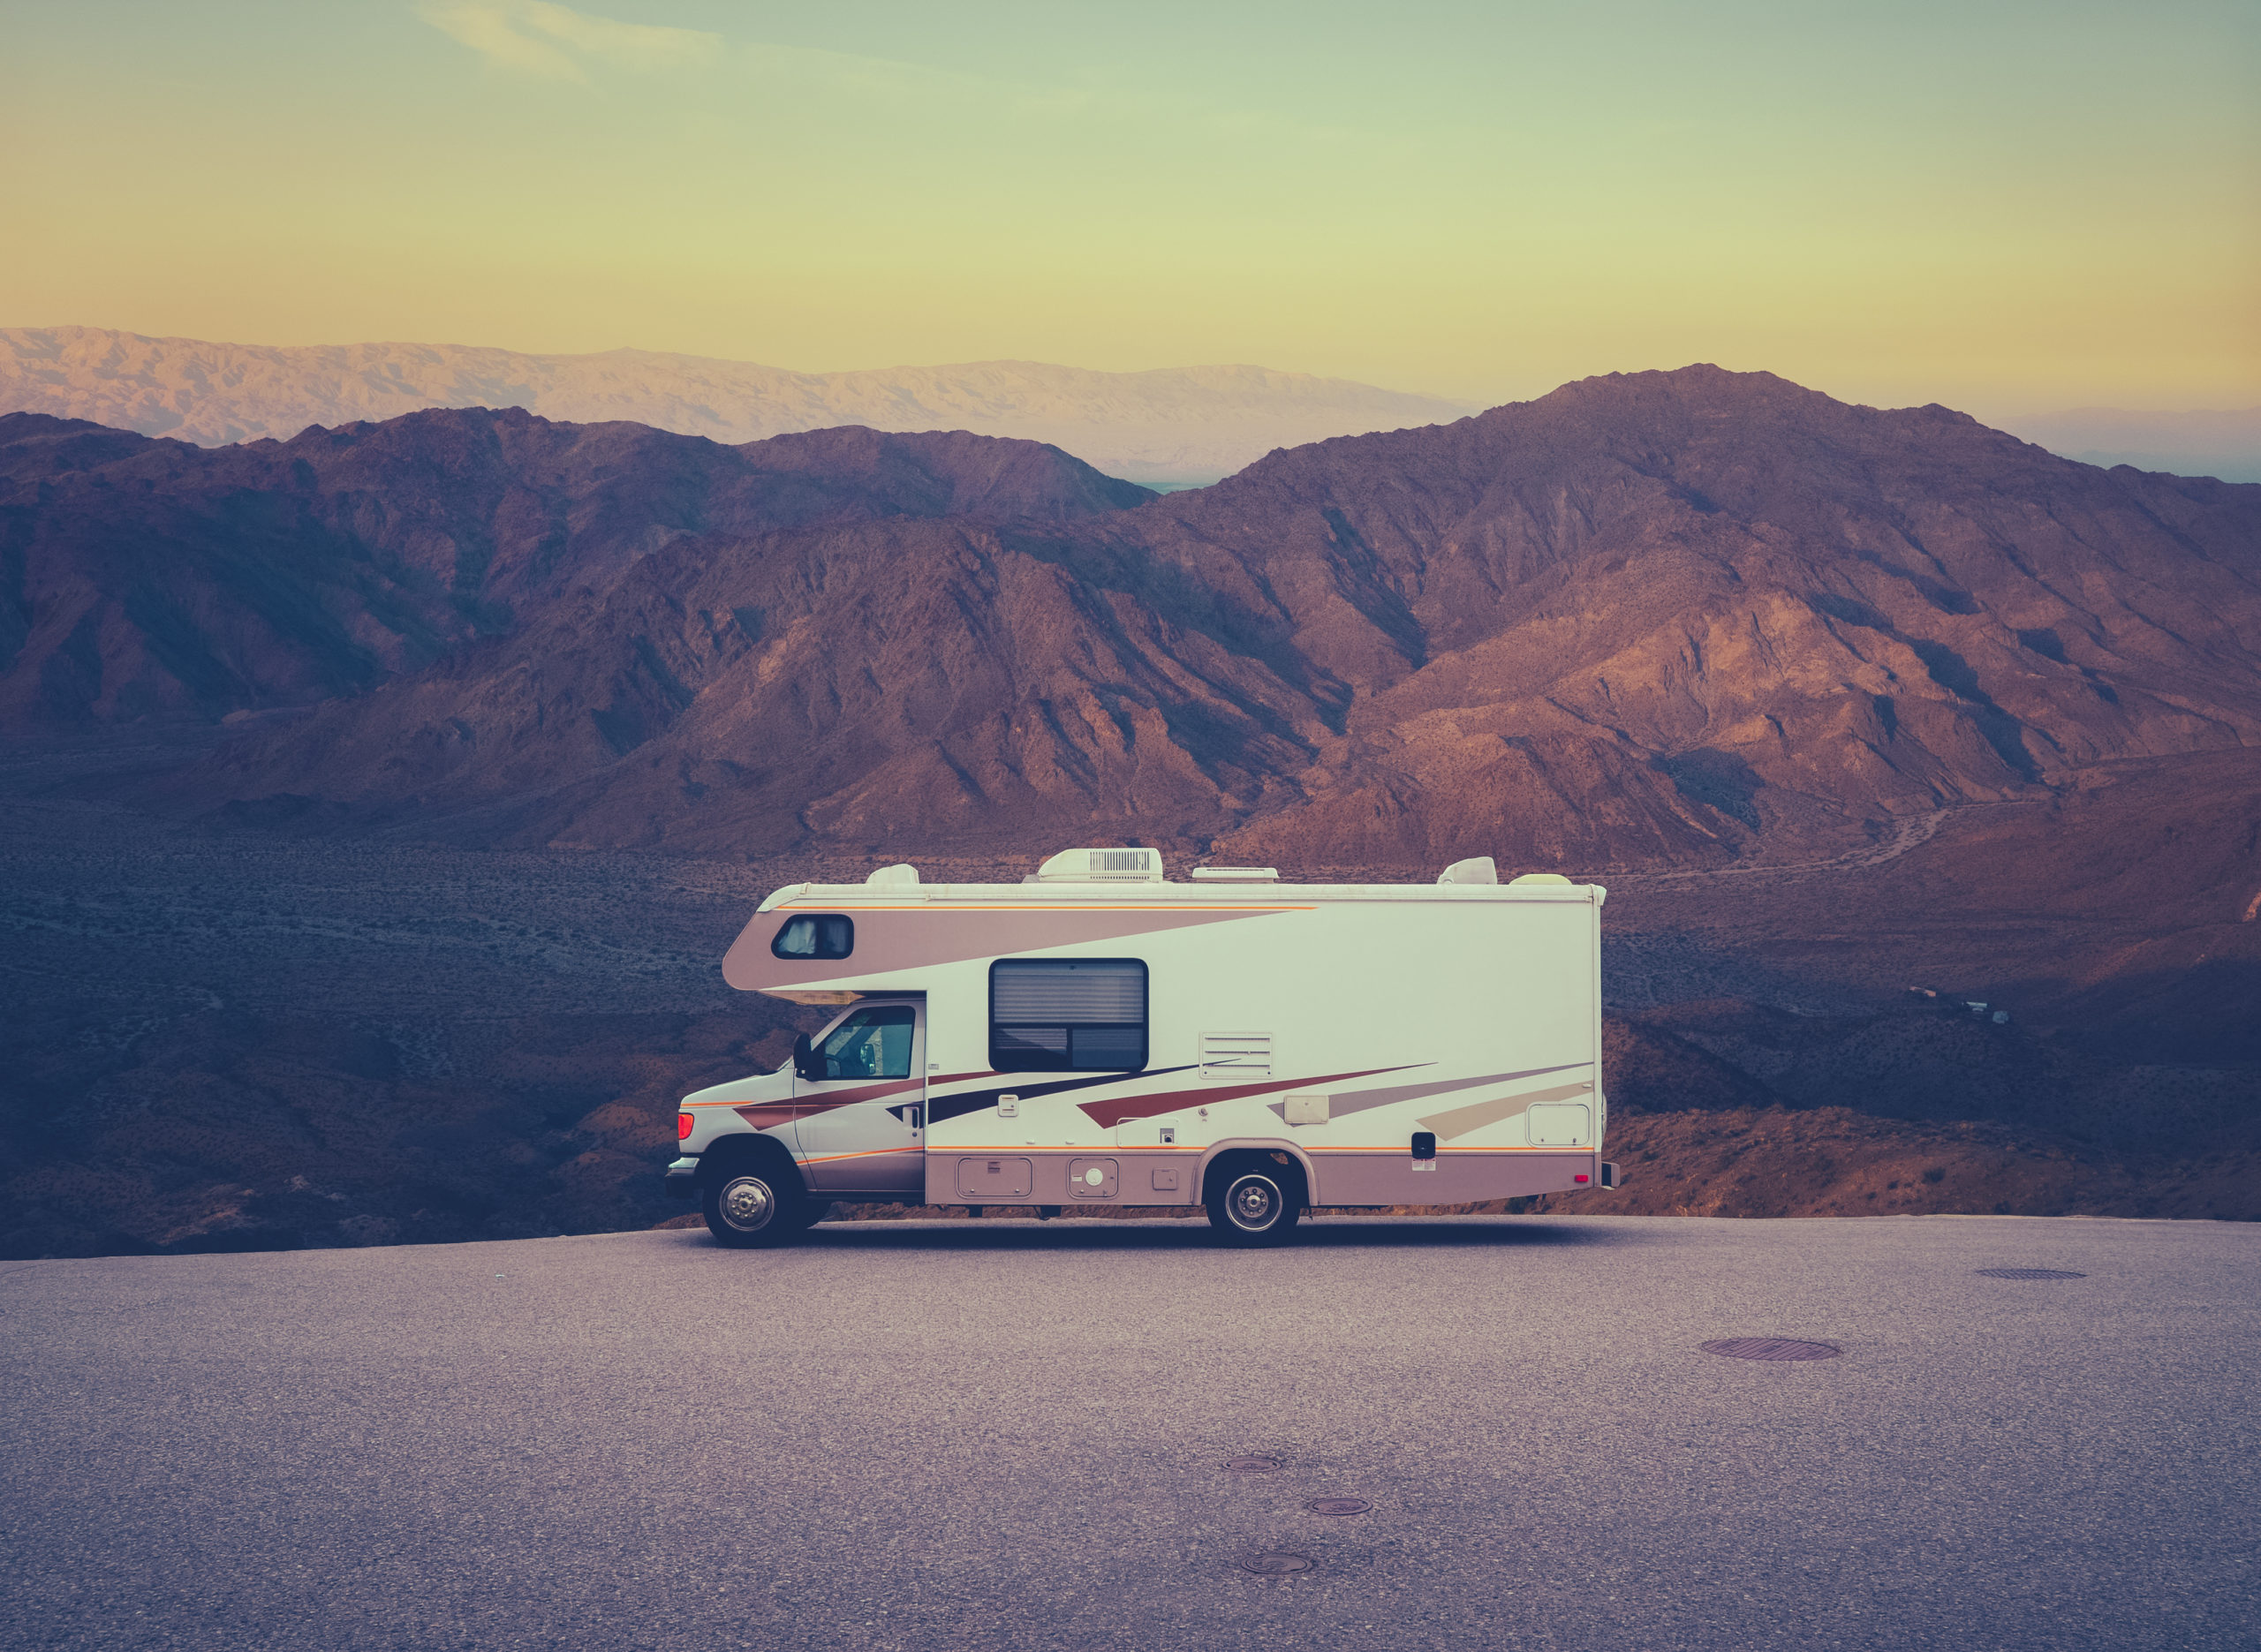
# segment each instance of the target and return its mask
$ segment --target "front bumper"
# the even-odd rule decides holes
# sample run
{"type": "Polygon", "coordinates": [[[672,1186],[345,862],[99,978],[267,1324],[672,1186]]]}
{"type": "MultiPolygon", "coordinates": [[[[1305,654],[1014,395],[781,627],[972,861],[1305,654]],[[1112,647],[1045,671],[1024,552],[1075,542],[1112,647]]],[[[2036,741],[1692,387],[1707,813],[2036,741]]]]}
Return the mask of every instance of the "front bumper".
{"type": "Polygon", "coordinates": [[[664,1173],[663,1185],[669,1196],[686,1202],[695,1201],[699,1197],[698,1173],[700,1161],[697,1156],[678,1158],[670,1164],[664,1173]]]}

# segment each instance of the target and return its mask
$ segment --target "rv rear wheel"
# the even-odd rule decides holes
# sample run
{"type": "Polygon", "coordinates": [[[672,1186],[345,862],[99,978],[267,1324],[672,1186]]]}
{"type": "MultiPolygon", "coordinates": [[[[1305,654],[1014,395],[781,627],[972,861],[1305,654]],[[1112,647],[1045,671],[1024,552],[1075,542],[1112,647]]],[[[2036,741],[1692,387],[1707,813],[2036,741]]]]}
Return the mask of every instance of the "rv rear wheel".
{"type": "Polygon", "coordinates": [[[1206,1203],[1210,1223],[1229,1244],[1253,1246],[1279,1242],[1292,1230],[1300,1214],[1300,1202],[1286,1178],[1265,1169],[1248,1169],[1219,1179],[1206,1203]]]}
{"type": "Polygon", "coordinates": [[[711,1234],[722,1244],[735,1248],[754,1248],[790,1243],[808,1227],[807,1203],[798,1188],[782,1186],[765,1171],[746,1170],[722,1176],[708,1184],[704,1196],[704,1215],[711,1234]]]}

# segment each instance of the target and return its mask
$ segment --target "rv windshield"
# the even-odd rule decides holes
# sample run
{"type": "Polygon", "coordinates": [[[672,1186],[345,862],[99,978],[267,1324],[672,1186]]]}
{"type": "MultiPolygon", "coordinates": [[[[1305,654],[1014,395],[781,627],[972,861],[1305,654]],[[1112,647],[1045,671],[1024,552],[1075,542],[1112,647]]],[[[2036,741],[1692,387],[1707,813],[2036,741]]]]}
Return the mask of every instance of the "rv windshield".
{"type": "Polygon", "coordinates": [[[858,1008],[838,1023],[818,1045],[823,1080],[909,1078],[915,1011],[906,1004],[858,1008]]]}

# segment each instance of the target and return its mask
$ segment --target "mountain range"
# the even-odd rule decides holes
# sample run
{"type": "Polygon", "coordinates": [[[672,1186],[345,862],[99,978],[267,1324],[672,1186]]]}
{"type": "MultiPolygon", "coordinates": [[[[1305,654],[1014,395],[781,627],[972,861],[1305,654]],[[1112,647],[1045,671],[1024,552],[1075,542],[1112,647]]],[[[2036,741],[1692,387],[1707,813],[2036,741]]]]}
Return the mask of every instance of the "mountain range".
{"type": "Polygon", "coordinates": [[[790,435],[734,449],[632,425],[558,426],[521,412],[436,411],[215,450],[26,413],[0,417],[0,484],[8,489],[0,575],[0,727],[212,718],[348,694],[429,664],[480,637],[512,631],[591,581],[608,585],[639,557],[687,532],[730,536],[902,517],[981,521],[1119,509],[1154,496],[1041,445],[957,434],[906,437],[854,428],[790,435]]]}
{"type": "Polygon", "coordinates": [[[1050,849],[1125,840],[1312,877],[1425,880],[1460,855],[1603,879],[1612,1151],[1630,1181],[1577,1207],[1683,1214],[2065,1213],[2253,1218],[2261,1181],[2261,487],[2068,462],[1944,408],[1864,409],[1769,377],[1704,367],[1592,379],[1452,423],[1304,444],[1210,487],[1159,496],[1039,441],[835,427],[742,442],[487,408],[429,409],[215,448],[33,412],[0,416],[0,898],[19,988],[0,1044],[0,1256],[438,1241],[646,1226],[672,1215],[653,1181],[680,1093],[780,1060],[817,1014],[729,992],[713,962],[762,892],[911,858],[933,879],[1017,878],[1050,849]]]}
{"type": "MultiPolygon", "coordinates": [[[[1220,479],[1269,452],[1338,435],[1453,421],[1481,405],[1242,365],[1115,373],[1014,360],[836,373],[804,373],[725,359],[631,350],[579,355],[535,354],[448,344],[369,343],[335,346],[254,346],[64,327],[0,328],[0,411],[33,411],[208,445],[293,436],[309,426],[379,420],[429,407],[518,406],[556,421],[631,421],[729,443],[848,424],[899,432],[953,429],[1054,443],[1111,474],[1168,489],[1220,479]]],[[[2004,426],[2053,452],[2091,464],[2261,482],[2261,408],[2191,412],[2087,407],[2018,414],[2004,426]]]]}
{"type": "Polygon", "coordinates": [[[0,329],[0,411],[33,411],[208,445],[293,436],[307,427],[382,419],[428,407],[517,406],[561,422],[631,421],[732,444],[815,428],[857,425],[889,431],[960,430],[1056,444],[1115,476],[1175,486],[1212,481],[1274,449],[1338,434],[1444,421],[1476,411],[1469,404],[1243,365],[1113,373],[1017,360],[813,374],[710,358],[622,350],[590,355],[539,355],[448,344],[377,343],[313,347],[244,346],[80,328],[0,329]]]}
{"type": "Polygon", "coordinates": [[[1493,849],[1524,864],[1672,866],[1852,849],[1943,804],[2035,796],[2092,765],[2261,743],[2261,487],[2082,466],[1945,410],[1853,407],[1773,377],[1703,367],[1593,379],[1448,425],[1331,440],[1271,456],[1217,486],[1158,498],[1034,442],[838,430],[730,447],[631,425],[570,426],[512,410],[439,410],[216,450],[20,413],[0,419],[6,586],[0,603],[0,727],[51,729],[141,719],[251,720],[219,752],[168,782],[179,806],[418,825],[464,842],[647,847],[740,854],[913,842],[970,851],[1132,834],[1205,853],[1310,864],[1417,865],[1493,849]]]}

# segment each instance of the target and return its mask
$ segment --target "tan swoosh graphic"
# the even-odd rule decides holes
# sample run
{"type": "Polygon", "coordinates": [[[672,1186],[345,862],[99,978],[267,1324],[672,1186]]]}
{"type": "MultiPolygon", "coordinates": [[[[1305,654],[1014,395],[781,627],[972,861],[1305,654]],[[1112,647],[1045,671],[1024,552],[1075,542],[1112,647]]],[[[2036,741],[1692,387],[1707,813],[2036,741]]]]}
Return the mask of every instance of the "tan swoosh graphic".
{"type": "MultiPolygon", "coordinates": [[[[1369,1109],[1473,1088],[1492,1086],[1591,1066],[1591,1061],[1577,1061],[1524,1071],[1430,1082],[1421,1083],[1334,1092],[1329,1097],[1329,1120],[1338,1120],[1369,1109]]],[[[1270,1104],[1274,1113],[1284,1117],[1285,1103],[1270,1104]]]]}
{"type": "Polygon", "coordinates": [[[1446,1141],[1522,1113],[1534,1104],[1567,1099],[1586,1094],[1593,1088],[1590,1082],[1581,1082],[1488,1100],[1418,1120],[1420,1125],[1446,1141]]]}

